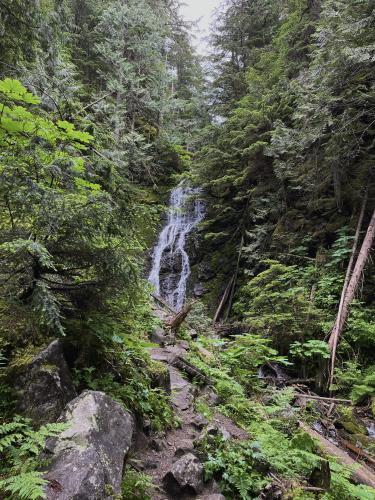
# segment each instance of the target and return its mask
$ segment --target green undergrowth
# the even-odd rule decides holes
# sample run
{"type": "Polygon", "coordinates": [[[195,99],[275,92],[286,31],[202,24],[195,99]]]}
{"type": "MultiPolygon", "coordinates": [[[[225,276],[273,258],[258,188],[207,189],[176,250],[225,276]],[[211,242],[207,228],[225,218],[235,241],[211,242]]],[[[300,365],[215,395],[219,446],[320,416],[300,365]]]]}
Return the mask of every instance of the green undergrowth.
{"type": "Polygon", "coordinates": [[[122,483],[121,488],[121,500],[152,500],[152,491],[154,487],[151,477],[144,473],[136,470],[131,465],[127,465],[125,469],[122,483]]]}
{"type": "Polygon", "coordinates": [[[159,379],[164,373],[164,367],[160,363],[152,362],[147,349],[154,346],[148,339],[148,334],[160,321],[151,314],[150,304],[146,289],[140,300],[132,308],[132,314],[121,304],[114,304],[111,313],[111,317],[98,315],[91,320],[88,325],[91,331],[87,348],[78,359],[74,370],[76,387],[80,390],[87,388],[105,392],[121,404],[129,411],[133,412],[145,421],[149,421],[153,430],[158,431],[175,425],[174,414],[169,398],[165,391],[159,387],[159,379]],[[98,357],[98,349],[102,355],[98,357]]]}
{"type": "MultiPolygon", "coordinates": [[[[264,364],[275,362],[289,364],[287,360],[270,347],[269,342],[263,338],[254,334],[244,334],[229,340],[224,340],[200,338],[192,345],[189,360],[211,379],[213,388],[219,398],[217,410],[229,417],[238,425],[249,433],[249,440],[242,442],[227,440],[222,436],[207,436],[197,447],[204,461],[205,477],[219,481],[226,498],[250,500],[258,497],[262,490],[273,482],[271,474],[281,480],[286,487],[285,498],[302,499],[317,498],[327,500],[345,499],[370,500],[375,498],[375,491],[369,487],[355,485],[349,481],[351,471],[328,458],[331,471],[331,485],[329,491],[311,494],[302,488],[309,485],[309,479],[315,470],[320,468],[322,457],[314,440],[299,428],[298,421],[303,420],[311,422],[315,419],[313,409],[302,410],[291,405],[295,393],[291,387],[279,390],[267,386],[258,379],[258,368],[264,364]],[[203,344],[212,354],[212,358],[203,357],[196,344],[203,344]]],[[[207,402],[201,396],[196,403],[196,409],[209,419],[215,409],[210,408],[207,402]]]]}

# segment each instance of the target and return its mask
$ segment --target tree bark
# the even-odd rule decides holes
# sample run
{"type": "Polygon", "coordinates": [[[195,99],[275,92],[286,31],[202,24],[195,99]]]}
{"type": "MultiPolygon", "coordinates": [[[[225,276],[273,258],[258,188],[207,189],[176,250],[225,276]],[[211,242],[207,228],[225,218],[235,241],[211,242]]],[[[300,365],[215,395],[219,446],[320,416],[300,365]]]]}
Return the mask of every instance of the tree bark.
{"type": "Polygon", "coordinates": [[[351,474],[352,478],[355,482],[375,488],[375,475],[372,469],[371,469],[365,465],[360,464],[354,460],[345,452],[314,430],[302,422],[299,422],[301,428],[314,439],[318,441],[320,447],[326,455],[336,457],[337,461],[343,465],[351,468],[352,470],[351,474]]]}
{"type": "Polygon", "coordinates": [[[330,375],[330,382],[332,382],[336,356],[338,341],[342,333],[343,328],[349,312],[350,305],[355,295],[361,276],[363,272],[372,247],[375,239],[375,208],[374,210],[361,249],[358,256],[352,273],[343,297],[341,310],[338,315],[337,322],[329,340],[329,346],[331,350],[330,375]]]}
{"type": "MultiPolygon", "coordinates": [[[[361,230],[367,202],[368,191],[366,191],[357,225],[356,231],[353,243],[351,255],[347,269],[343,287],[340,299],[340,302],[338,312],[335,323],[330,335],[329,344],[332,354],[331,359],[335,360],[338,338],[341,334],[344,323],[342,319],[344,301],[351,276],[358,245],[361,230]]],[[[331,366],[329,384],[331,385],[333,381],[333,375],[334,367],[331,366]]]]}
{"type": "Polygon", "coordinates": [[[214,317],[213,322],[214,326],[216,324],[219,318],[223,308],[225,305],[229,295],[234,282],[235,276],[232,276],[225,290],[222,298],[219,305],[214,317]]]}
{"type": "Polygon", "coordinates": [[[188,304],[169,321],[168,325],[173,333],[177,333],[182,324],[185,320],[191,310],[193,306],[194,302],[193,302],[189,304],[188,304]]]}

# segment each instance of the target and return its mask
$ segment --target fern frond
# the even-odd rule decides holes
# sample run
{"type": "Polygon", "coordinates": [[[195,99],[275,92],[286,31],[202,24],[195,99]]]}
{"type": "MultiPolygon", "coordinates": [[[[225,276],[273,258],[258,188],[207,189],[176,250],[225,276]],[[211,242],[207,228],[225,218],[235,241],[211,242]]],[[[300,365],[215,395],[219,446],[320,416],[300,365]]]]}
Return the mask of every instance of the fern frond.
{"type": "Polygon", "coordinates": [[[13,476],[0,481],[0,491],[11,493],[11,498],[19,500],[37,500],[45,498],[44,487],[48,482],[42,477],[42,472],[33,471],[13,476]]]}

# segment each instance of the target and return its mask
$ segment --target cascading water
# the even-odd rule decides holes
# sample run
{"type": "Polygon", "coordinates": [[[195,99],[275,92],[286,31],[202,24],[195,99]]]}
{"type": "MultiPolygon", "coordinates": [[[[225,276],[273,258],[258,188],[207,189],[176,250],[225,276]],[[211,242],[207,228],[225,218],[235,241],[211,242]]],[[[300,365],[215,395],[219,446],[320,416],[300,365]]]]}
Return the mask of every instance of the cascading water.
{"type": "Polygon", "coordinates": [[[187,282],[191,272],[189,256],[186,250],[187,237],[198,223],[203,219],[205,211],[203,201],[198,198],[200,188],[192,188],[182,183],[171,192],[167,224],[160,233],[158,242],[154,249],[152,259],[152,268],[149,277],[150,283],[154,285],[156,293],[161,296],[173,307],[178,310],[182,308],[186,297],[187,282]]]}

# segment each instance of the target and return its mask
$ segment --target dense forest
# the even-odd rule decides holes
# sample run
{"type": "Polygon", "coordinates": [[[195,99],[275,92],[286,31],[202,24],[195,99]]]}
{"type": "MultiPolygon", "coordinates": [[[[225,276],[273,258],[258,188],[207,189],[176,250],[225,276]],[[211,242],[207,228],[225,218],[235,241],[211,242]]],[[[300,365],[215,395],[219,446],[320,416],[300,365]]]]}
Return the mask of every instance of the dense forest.
{"type": "Polygon", "coordinates": [[[193,47],[193,26],[182,18],[179,0],[0,0],[0,498],[69,500],[199,498],[204,500],[237,499],[375,499],[375,265],[372,257],[375,235],[375,0],[223,0],[214,15],[209,56],[199,56],[193,47]],[[170,190],[173,211],[167,224],[185,224],[187,229],[166,231],[165,251],[159,253],[159,270],[171,287],[168,271],[188,279],[181,311],[147,281],[151,261],[157,259],[155,244],[165,222],[170,190]],[[193,222],[182,211],[195,202],[199,209],[193,222]],[[173,236],[177,239],[181,256],[173,261],[173,236]]]}

